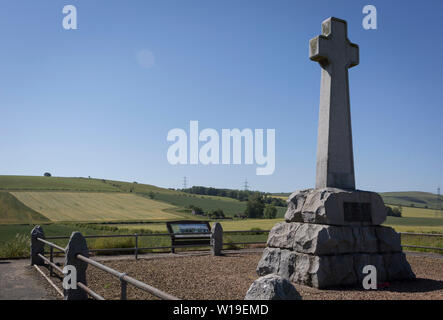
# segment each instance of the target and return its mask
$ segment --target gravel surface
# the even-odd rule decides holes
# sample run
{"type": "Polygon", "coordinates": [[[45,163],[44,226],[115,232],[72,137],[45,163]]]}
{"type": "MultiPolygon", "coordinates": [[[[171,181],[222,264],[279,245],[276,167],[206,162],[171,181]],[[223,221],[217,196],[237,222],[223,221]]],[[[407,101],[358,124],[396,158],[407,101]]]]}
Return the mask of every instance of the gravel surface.
{"type": "MultiPolygon", "coordinates": [[[[255,270],[262,253],[231,253],[221,257],[214,257],[209,255],[168,257],[149,259],[110,260],[102,262],[106,265],[175,296],[184,299],[215,299],[243,299],[250,285],[257,277],[255,270]]],[[[443,300],[443,259],[439,258],[408,255],[407,258],[417,276],[417,281],[391,282],[387,288],[371,291],[352,288],[341,288],[326,290],[319,290],[304,286],[295,285],[304,300],[329,300],[356,299],[360,300],[417,299],[436,299],[443,300]]],[[[120,299],[120,284],[118,279],[89,265],[88,270],[88,286],[107,299],[120,299]]],[[[128,284],[128,299],[157,299],[151,295],[128,284]]],[[[48,290],[54,292],[55,290],[47,286],[48,290]]]]}

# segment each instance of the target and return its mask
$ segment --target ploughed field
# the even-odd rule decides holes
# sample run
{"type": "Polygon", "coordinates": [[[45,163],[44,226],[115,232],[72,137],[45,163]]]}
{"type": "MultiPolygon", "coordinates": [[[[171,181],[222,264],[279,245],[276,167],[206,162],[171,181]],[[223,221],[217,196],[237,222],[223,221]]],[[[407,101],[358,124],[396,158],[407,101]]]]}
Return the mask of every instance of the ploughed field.
{"type": "MultiPolygon", "coordinates": [[[[182,299],[243,299],[251,283],[258,277],[254,272],[262,253],[242,253],[234,254],[230,253],[225,256],[215,257],[208,255],[192,256],[188,255],[172,257],[170,255],[163,257],[143,258],[137,261],[133,259],[104,261],[103,263],[121,272],[125,272],[135,278],[182,299]]],[[[324,290],[320,290],[304,286],[295,285],[304,300],[356,299],[360,300],[383,299],[436,299],[443,300],[443,259],[430,257],[408,255],[407,257],[418,280],[410,281],[389,283],[389,287],[373,291],[368,291],[357,288],[339,288],[324,290]]],[[[92,267],[88,267],[87,274],[89,287],[107,299],[119,299],[120,291],[119,280],[102,271],[92,267]]],[[[156,299],[152,295],[128,285],[128,299],[156,299]]],[[[55,291],[47,285],[49,292],[55,291]]]]}

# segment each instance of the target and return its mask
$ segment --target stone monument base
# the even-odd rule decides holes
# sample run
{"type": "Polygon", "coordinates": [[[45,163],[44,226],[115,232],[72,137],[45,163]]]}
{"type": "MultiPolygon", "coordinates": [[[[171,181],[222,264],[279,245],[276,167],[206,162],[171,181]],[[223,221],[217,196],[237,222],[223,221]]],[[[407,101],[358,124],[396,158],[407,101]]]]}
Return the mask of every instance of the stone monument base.
{"type": "Polygon", "coordinates": [[[270,232],[265,250],[257,268],[258,275],[276,274],[297,283],[318,288],[323,288],[346,285],[361,285],[364,277],[363,268],[367,265],[375,265],[377,272],[377,282],[381,282],[416,278],[402,250],[400,235],[389,227],[380,226],[386,218],[386,209],[382,199],[377,193],[364,191],[352,191],[332,188],[311,189],[294,192],[288,199],[288,207],[285,217],[286,221],[275,225],[270,232]]]}
{"type": "Polygon", "coordinates": [[[289,196],[288,200],[288,208],[284,218],[288,222],[301,222],[332,225],[379,225],[385,221],[386,217],[386,210],[382,198],[375,192],[356,190],[347,190],[335,188],[323,188],[321,189],[309,189],[296,191],[289,196]]]}
{"type": "Polygon", "coordinates": [[[257,268],[257,272],[259,276],[271,274],[276,274],[293,282],[321,289],[330,287],[345,286],[352,286],[361,285],[364,277],[362,270],[367,265],[372,265],[377,268],[377,283],[389,281],[414,279],[415,275],[412,271],[409,264],[406,259],[404,253],[400,252],[396,253],[378,253],[370,254],[360,253],[324,256],[311,255],[295,252],[287,249],[273,248],[266,248],[260,261],[257,268]]]}

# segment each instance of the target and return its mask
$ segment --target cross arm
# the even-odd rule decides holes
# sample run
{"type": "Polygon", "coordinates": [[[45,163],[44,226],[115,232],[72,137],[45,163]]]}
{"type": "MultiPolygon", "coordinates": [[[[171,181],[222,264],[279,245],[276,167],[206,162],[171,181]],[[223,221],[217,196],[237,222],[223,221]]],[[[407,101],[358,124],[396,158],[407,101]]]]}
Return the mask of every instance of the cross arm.
{"type": "Polygon", "coordinates": [[[348,52],[347,53],[349,61],[348,69],[358,65],[359,63],[359,46],[356,44],[349,42],[349,45],[347,49],[348,52]]]}
{"type": "Polygon", "coordinates": [[[310,40],[310,60],[318,62],[322,65],[328,65],[329,63],[329,56],[325,53],[329,51],[327,50],[328,44],[328,39],[326,36],[320,35],[310,40]]]}

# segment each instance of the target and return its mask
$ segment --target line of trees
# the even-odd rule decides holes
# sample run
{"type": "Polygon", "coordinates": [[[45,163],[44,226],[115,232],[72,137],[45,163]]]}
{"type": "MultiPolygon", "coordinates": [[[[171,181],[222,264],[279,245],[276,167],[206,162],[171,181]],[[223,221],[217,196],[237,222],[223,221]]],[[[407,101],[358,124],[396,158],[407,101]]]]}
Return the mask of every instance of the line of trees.
{"type": "Polygon", "coordinates": [[[267,198],[259,193],[255,193],[250,196],[247,203],[245,214],[248,218],[261,218],[272,219],[276,218],[277,214],[277,209],[274,205],[270,203],[266,203],[267,198]]]}
{"type": "Polygon", "coordinates": [[[202,208],[193,205],[189,205],[188,208],[191,209],[193,214],[195,215],[204,216],[208,217],[212,219],[222,219],[226,218],[224,213],[222,209],[217,209],[212,211],[208,213],[205,213],[202,208]]]}
{"type": "Polygon", "coordinates": [[[270,204],[276,206],[286,207],[286,202],[280,198],[272,197],[269,193],[265,193],[256,191],[243,190],[225,189],[220,189],[211,187],[197,186],[193,186],[193,187],[181,190],[181,191],[192,194],[205,195],[225,197],[236,199],[240,201],[249,201],[250,197],[259,195],[263,198],[262,201],[266,204],[270,204]]]}

